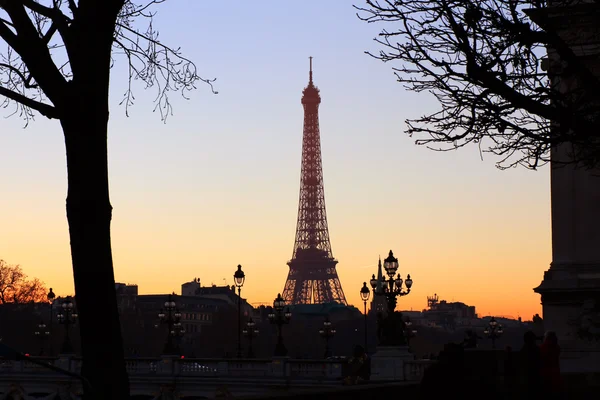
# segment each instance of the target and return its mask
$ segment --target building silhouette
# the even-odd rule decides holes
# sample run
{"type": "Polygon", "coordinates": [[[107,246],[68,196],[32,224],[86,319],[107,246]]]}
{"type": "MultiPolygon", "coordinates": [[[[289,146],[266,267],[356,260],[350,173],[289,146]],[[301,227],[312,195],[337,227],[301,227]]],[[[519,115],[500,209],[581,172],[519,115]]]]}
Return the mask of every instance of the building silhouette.
{"type": "MultiPolygon", "coordinates": [[[[233,286],[201,286],[199,277],[181,285],[181,295],[172,293],[171,297],[181,315],[180,320],[185,333],[179,340],[178,344],[184,354],[199,356],[216,356],[221,357],[232,353],[235,343],[238,300],[245,320],[249,315],[258,322],[259,318],[253,307],[244,299],[239,298],[233,286]]],[[[138,285],[130,285],[116,282],[117,298],[124,336],[125,352],[127,356],[137,355],[156,356],[160,354],[164,346],[167,334],[166,327],[161,324],[158,314],[169,297],[169,293],[151,294],[138,294],[138,285]]]]}
{"type": "Polygon", "coordinates": [[[304,122],[302,154],[300,191],[296,235],[292,259],[288,262],[289,272],[282,295],[287,304],[319,304],[335,302],[347,305],[346,301],[336,269],[337,261],[333,256],[329,236],[324,195],[324,190],[318,112],[318,108],[321,101],[319,90],[313,83],[312,74],[312,57],[310,57],[309,85],[303,90],[302,103],[304,110],[304,122]]]}

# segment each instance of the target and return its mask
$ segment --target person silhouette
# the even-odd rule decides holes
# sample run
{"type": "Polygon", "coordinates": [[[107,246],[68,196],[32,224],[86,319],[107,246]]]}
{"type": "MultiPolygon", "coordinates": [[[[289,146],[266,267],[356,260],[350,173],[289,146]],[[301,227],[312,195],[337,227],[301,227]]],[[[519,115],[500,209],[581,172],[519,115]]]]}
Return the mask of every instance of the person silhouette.
{"type": "MultiPolygon", "coordinates": [[[[444,346],[444,350],[439,353],[438,362],[426,369],[419,386],[419,394],[418,398],[424,400],[444,398],[454,398],[467,399],[472,387],[466,390],[467,387],[464,364],[464,348],[463,344],[449,343],[444,346]]],[[[479,398],[479,392],[475,390],[475,392],[479,398]]]]}
{"type": "Polygon", "coordinates": [[[544,336],[544,341],[540,347],[541,367],[541,377],[542,389],[544,394],[544,398],[549,399],[555,399],[560,398],[562,387],[560,368],[560,354],[561,350],[558,344],[558,339],[556,333],[551,331],[547,331],[544,336]]]}
{"type": "Polygon", "coordinates": [[[512,348],[511,346],[506,346],[505,349],[503,365],[505,386],[508,393],[512,393],[514,389],[515,385],[516,374],[512,348]]]}
{"type": "Polygon", "coordinates": [[[364,348],[359,345],[355,345],[353,353],[353,357],[349,360],[350,368],[350,373],[346,380],[346,384],[355,384],[361,381],[368,381],[370,378],[370,360],[367,355],[364,348]]]}
{"type": "Polygon", "coordinates": [[[524,344],[520,351],[520,355],[522,368],[522,375],[525,387],[525,391],[527,399],[536,399],[540,397],[541,385],[540,377],[541,365],[541,360],[540,349],[536,343],[537,337],[533,331],[527,331],[524,335],[524,344]]]}

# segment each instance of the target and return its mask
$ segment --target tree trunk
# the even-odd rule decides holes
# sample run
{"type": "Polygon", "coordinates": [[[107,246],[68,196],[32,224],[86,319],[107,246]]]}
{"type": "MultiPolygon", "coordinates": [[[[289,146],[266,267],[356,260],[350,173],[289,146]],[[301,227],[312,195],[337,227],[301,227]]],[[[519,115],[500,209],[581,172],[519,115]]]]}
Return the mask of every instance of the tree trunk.
{"type": "Polygon", "coordinates": [[[108,100],[105,96],[91,97],[89,91],[86,95],[74,96],[73,108],[69,115],[61,119],[66,145],[68,180],[67,210],[74,278],[83,363],[82,374],[89,382],[95,395],[84,392],[86,400],[124,400],[129,398],[129,385],[125,366],[121,331],[117,305],[112,259],[110,229],[112,209],[109,197],[107,149],[108,100]]]}

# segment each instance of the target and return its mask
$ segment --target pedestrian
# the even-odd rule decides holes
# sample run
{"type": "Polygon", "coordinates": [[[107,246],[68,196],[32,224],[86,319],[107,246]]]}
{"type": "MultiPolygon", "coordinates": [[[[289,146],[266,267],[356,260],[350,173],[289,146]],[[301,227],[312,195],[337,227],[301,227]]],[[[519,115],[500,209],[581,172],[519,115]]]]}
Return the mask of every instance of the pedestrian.
{"type": "Polygon", "coordinates": [[[540,347],[541,365],[541,370],[542,390],[546,399],[559,399],[562,391],[562,383],[560,371],[560,354],[561,350],[558,341],[556,333],[551,331],[547,331],[544,337],[544,341],[540,347]]]}
{"type": "Polygon", "coordinates": [[[540,349],[536,343],[537,337],[533,331],[527,331],[524,335],[524,344],[520,351],[521,367],[521,374],[525,389],[525,397],[528,399],[536,399],[541,397],[541,379],[540,375],[541,371],[541,360],[540,349]]]}

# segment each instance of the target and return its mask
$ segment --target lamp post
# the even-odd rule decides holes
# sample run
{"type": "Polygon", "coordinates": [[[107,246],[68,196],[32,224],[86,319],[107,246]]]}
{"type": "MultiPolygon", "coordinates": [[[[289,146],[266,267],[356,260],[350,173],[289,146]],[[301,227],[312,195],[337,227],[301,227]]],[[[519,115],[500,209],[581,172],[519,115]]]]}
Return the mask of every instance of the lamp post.
{"type": "Polygon", "coordinates": [[[364,343],[365,353],[367,353],[367,349],[368,339],[367,330],[368,326],[367,322],[367,301],[369,300],[370,296],[370,291],[368,287],[366,282],[363,282],[363,286],[360,290],[360,296],[364,303],[364,343]]]}
{"type": "Polygon", "coordinates": [[[48,293],[47,295],[47,299],[49,303],[50,311],[49,319],[50,323],[50,330],[52,329],[53,305],[55,297],[56,297],[54,292],[52,288],[50,288],[48,293]]]}
{"type": "MultiPolygon", "coordinates": [[[[47,295],[47,299],[49,304],[49,331],[52,335],[53,333],[53,307],[54,301],[56,296],[51,287],[47,295]]],[[[52,342],[51,340],[49,346],[49,352],[51,356],[52,354],[52,342]]]]}
{"type": "Polygon", "coordinates": [[[388,256],[384,261],[384,268],[388,277],[387,281],[383,276],[380,280],[373,276],[370,282],[375,296],[384,296],[387,303],[387,314],[386,318],[382,320],[380,343],[382,345],[405,345],[404,330],[404,321],[394,313],[397,302],[397,297],[403,297],[410,293],[413,282],[409,273],[405,282],[401,277],[400,273],[396,274],[398,267],[398,259],[394,257],[391,249],[388,256]]]}
{"type": "Polygon", "coordinates": [[[383,311],[384,305],[381,303],[377,302],[376,305],[376,334],[378,339],[381,339],[381,335],[383,327],[383,315],[384,315],[383,311]]]}
{"type": "Polygon", "coordinates": [[[283,357],[287,355],[287,350],[283,342],[282,330],[283,324],[289,324],[292,315],[288,308],[284,312],[285,301],[279,293],[273,303],[273,312],[268,315],[269,321],[277,326],[278,330],[278,337],[274,355],[277,357],[283,357]]]}
{"type": "Polygon", "coordinates": [[[37,325],[37,330],[33,333],[39,338],[40,342],[40,356],[44,355],[44,341],[49,337],[50,333],[46,328],[47,328],[46,324],[42,321],[37,325]]]}
{"type": "Polygon", "coordinates": [[[257,336],[259,334],[259,330],[255,327],[255,323],[251,317],[250,317],[246,324],[246,328],[243,329],[243,334],[247,337],[249,345],[248,348],[248,352],[247,354],[248,358],[254,358],[254,354],[252,344],[253,338],[257,336]]]}
{"type": "Polygon", "coordinates": [[[324,357],[325,359],[330,356],[330,352],[329,343],[330,339],[336,334],[336,332],[335,328],[333,328],[328,316],[327,315],[324,322],[323,323],[323,327],[318,331],[325,341],[325,350],[324,357]]]}
{"type": "Polygon", "coordinates": [[[492,348],[495,349],[495,342],[503,333],[503,329],[502,325],[498,324],[494,317],[491,317],[487,327],[484,329],[484,333],[488,338],[492,340],[492,348]]]}
{"type": "Polygon", "coordinates": [[[173,323],[173,327],[171,331],[171,335],[175,340],[175,353],[179,355],[181,354],[181,349],[180,345],[181,341],[182,338],[185,333],[185,330],[182,325],[180,321],[173,323]]]}
{"type": "Polygon", "coordinates": [[[70,332],[70,326],[76,322],[78,315],[75,309],[71,296],[67,296],[62,302],[61,307],[61,311],[58,313],[57,318],[59,323],[65,325],[65,336],[61,351],[62,354],[73,354],[73,348],[71,343],[69,334],[70,332]]]}
{"type": "Polygon", "coordinates": [[[167,340],[163,352],[164,355],[175,355],[177,352],[174,344],[173,339],[175,335],[175,326],[181,326],[180,322],[181,314],[177,308],[174,300],[173,299],[173,295],[169,294],[167,300],[164,304],[164,310],[162,309],[159,311],[158,316],[160,319],[161,323],[166,324],[168,333],[167,340]]]}
{"type": "Polygon", "coordinates": [[[238,290],[238,342],[237,357],[240,358],[242,357],[242,353],[241,336],[242,332],[241,323],[241,289],[244,283],[245,279],[245,275],[242,270],[242,266],[238,265],[236,270],[234,274],[234,281],[236,286],[238,290]]]}

